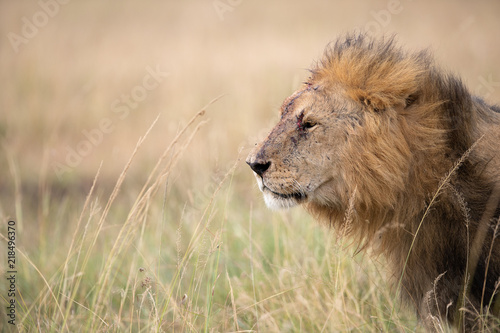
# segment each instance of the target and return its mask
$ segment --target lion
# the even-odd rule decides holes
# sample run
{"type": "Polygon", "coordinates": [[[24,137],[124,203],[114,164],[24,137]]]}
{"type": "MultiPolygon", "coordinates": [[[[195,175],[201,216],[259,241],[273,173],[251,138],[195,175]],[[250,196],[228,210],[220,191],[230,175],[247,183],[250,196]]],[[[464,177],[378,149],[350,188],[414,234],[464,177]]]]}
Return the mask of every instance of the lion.
{"type": "Polygon", "coordinates": [[[315,218],[350,235],[361,248],[370,247],[375,254],[381,254],[388,260],[389,272],[406,303],[413,304],[424,326],[431,331],[445,321],[467,331],[479,330],[496,323],[500,307],[500,297],[496,297],[500,281],[500,241],[495,238],[500,232],[500,108],[489,105],[479,97],[473,96],[457,76],[437,68],[429,51],[409,52],[396,45],[394,37],[373,38],[364,34],[349,34],[328,45],[322,58],[315,63],[306,82],[282,103],[279,121],[264,141],[256,145],[246,160],[253,171],[267,206],[272,209],[281,209],[301,205],[315,218]]]}

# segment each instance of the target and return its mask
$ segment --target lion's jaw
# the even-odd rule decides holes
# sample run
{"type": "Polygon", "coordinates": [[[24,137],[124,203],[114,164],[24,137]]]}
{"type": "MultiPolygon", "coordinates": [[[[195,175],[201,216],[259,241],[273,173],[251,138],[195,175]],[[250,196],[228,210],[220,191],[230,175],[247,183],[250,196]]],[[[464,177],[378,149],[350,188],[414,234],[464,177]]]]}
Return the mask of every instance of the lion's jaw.
{"type": "Polygon", "coordinates": [[[274,191],[269,187],[265,185],[262,177],[255,172],[254,173],[255,177],[259,188],[263,194],[265,204],[269,209],[274,210],[286,209],[291,208],[307,201],[308,195],[303,191],[299,191],[286,194],[274,191]]]}

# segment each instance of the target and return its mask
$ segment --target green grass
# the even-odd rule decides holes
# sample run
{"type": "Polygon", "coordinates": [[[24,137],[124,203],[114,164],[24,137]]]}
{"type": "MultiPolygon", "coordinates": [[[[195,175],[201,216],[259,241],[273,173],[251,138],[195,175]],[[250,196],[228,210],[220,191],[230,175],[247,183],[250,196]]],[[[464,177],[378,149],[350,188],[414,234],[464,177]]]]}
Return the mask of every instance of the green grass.
{"type": "MultiPolygon", "coordinates": [[[[192,141],[196,141],[202,112],[196,114],[183,132],[169,144],[143,185],[125,189],[128,179],[127,172],[134,163],[135,151],[111,191],[101,191],[99,171],[85,197],[52,197],[50,187],[38,189],[48,196],[46,221],[66,221],[55,228],[41,228],[33,240],[39,247],[22,246],[18,248],[18,291],[17,328],[23,332],[41,331],[48,332],[101,331],[118,332],[205,331],[273,331],[308,332],[400,330],[413,332],[417,324],[414,317],[393,303],[393,297],[383,275],[368,256],[354,255],[347,243],[313,221],[300,210],[273,214],[263,207],[256,189],[252,193],[256,198],[248,202],[236,193],[242,186],[237,184],[243,156],[237,156],[232,166],[215,182],[206,196],[183,201],[188,192],[197,190],[176,185],[171,178],[192,141]],[[173,153],[176,146],[182,148],[173,153]]],[[[146,134],[135,149],[141,150],[146,134]]],[[[23,244],[22,233],[18,233],[19,243],[23,244]]]]}

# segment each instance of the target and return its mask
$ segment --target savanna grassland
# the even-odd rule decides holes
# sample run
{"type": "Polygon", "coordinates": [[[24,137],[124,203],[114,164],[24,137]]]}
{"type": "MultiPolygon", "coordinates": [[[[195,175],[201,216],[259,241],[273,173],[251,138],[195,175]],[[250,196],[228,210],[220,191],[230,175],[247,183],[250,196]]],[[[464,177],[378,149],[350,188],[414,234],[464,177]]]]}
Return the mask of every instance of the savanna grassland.
{"type": "Polygon", "coordinates": [[[328,42],[345,32],[359,27],[375,34],[396,33],[400,42],[411,49],[430,47],[443,67],[461,74],[469,88],[494,103],[500,101],[499,1],[303,1],[130,1],[113,2],[68,0],[0,1],[0,73],[2,80],[0,92],[0,274],[0,331],[30,332],[339,332],[422,331],[412,310],[401,306],[384,270],[384,259],[357,252],[356,245],[315,222],[300,209],[273,213],[265,207],[245,159],[251,146],[263,137],[277,119],[280,103],[308,76],[306,70],[328,42]],[[12,269],[15,276],[15,326],[10,323],[9,311],[12,269]],[[15,266],[10,267],[9,252],[15,259],[15,266]],[[11,220],[16,233],[8,233],[11,220]]]}

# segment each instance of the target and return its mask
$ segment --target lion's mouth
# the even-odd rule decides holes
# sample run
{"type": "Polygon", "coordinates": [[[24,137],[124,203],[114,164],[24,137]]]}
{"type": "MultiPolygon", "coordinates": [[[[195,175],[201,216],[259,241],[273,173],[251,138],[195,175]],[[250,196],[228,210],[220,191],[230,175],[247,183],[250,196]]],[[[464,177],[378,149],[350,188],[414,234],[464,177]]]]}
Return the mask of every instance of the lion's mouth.
{"type": "Polygon", "coordinates": [[[264,198],[268,207],[273,209],[282,208],[289,208],[302,203],[307,200],[307,196],[305,193],[301,192],[283,193],[277,192],[262,184],[261,186],[261,190],[264,194],[264,198]]]}
{"type": "Polygon", "coordinates": [[[270,209],[276,210],[280,209],[289,208],[300,204],[308,200],[307,194],[303,192],[281,193],[273,190],[265,184],[261,176],[256,175],[258,186],[262,193],[266,204],[270,209]]]}
{"type": "Polygon", "coordinates": [[[273,191],[267,187],[265,187],[265,190],[267,190],[276,196],[285,199],[294,199],[298,201],[301,201],[306,199],[306,194],[297,192],[296,193],[292,193],[286,194],[280,193],[273,191]]]}

